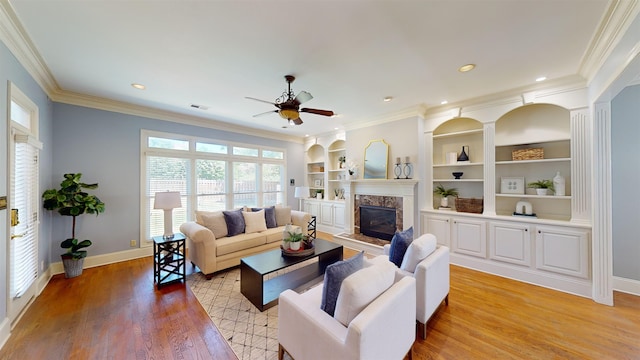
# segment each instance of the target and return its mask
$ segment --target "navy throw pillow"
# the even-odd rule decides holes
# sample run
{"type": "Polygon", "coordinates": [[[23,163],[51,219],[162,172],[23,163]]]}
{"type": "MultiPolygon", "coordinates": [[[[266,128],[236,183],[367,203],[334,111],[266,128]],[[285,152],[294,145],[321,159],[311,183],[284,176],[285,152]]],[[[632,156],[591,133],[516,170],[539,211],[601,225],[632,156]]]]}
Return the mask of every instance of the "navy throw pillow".
{"type": "Polygon", "coordinates": [[[251,210],[252,212],[256,212],[264,209],[265,219],[267,228],[273,228],[277,227],[277,225],[275,213],[275,206],[270,206],[272,207],[260,208],[252,208],[251,210]]]}
{"type": "Polygon", "coordinates": [[[400,232],[396,232],[393,237],[391,242],[389,254],[389,260],[395,264],[399,269],[401,265],[405,254],[409,246],[413,240],[413,227],[411,227],[404,231],[400,232]]]}
{"type": "Polygon", "coordinates": [[[229,211],[223,211],[223,213],[227,227],[228,231],[228,236],[234,236],[245,232],[245,224],[244,217],[242,214],[242,209],[237,210],[229,211]]]}
{"type": "Polygon", "coordinates": [[[358,254],[346,260],[340,261],[330,265],[325,270],[323,290],[321,305],[321,309],[328,313],[329,315],[334,316],[335,309],[340,288],[343,280],[350,275],[363,268],[363,260],[364,250],[358,254]]]}

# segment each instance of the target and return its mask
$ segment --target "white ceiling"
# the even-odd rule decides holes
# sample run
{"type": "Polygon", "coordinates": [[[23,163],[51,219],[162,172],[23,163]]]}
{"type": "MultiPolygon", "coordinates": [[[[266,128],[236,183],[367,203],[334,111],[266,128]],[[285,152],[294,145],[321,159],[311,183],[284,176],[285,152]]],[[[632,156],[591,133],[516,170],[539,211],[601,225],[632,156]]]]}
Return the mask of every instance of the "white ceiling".
{"type": "Polygon", "coordinates": [[[9,0],[19,20],[63,93],[77,93],[295,136],[302,136],[353,127],[366,121],[378,120],[413,108],[439,106],[444,98],[451,103],[533,84],[536,77],[545,76],[551,80],[584,74],[582,68],[609,5],[608,0],[510,0],[352,1],[263,1],[95,0],[9,0]],[[303,125],[285,128],[287,122],[275,114],[255,118],[251,115],[275,109],[272,105],[246,99],[246,95],[272,102],[286,89],[285,74],[294,74],[293,92],[308,91],[315,97],[302,107],[334,110],[340,117],[330,118],[302,113],[303,125]],[[478,64],[476,70],[464,74],[457,71],[458,67],[468,63],[478,64]],[[134,82],[146,85],[146,91],[136,90],[129,85],[134,82]],[[209,110],[192,109],[191,104],[205,105],[209,110]],[[393,102],[382,102],[384,96],[394,96],[393,102]]]}

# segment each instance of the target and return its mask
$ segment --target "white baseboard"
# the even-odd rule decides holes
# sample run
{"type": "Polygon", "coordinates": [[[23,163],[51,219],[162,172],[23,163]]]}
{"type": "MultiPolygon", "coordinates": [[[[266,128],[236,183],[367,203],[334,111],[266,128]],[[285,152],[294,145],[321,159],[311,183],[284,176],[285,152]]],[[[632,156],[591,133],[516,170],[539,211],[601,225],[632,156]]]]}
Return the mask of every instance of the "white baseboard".
{"type": "Polygon", "coordinates": [[[0,325],[0,348],[1,350],[9,338],[11,333],[10,332],[10,325],[9,318],[7,317],[6,316],[0,325]]]}
{"type": "MultiPolygon", "coordinates": [[[[84,261],[84,269],[125,261],[149,256],[153,256],[153,247],[143,247],[134,249],[117,252],[101,255],[87,257],[84,261]]],[[[52,275],[64,273],[63,263],[61,262],[52,263],[49,269],[50,274],[52,275]]]]}
{"type": "Polygon", "coordinates": [[[613,286],[615,291],[623,292],[626,293],[638,296],[640,296],[640,281],[636,280],[618,277],[613,276],[613,286]]]}

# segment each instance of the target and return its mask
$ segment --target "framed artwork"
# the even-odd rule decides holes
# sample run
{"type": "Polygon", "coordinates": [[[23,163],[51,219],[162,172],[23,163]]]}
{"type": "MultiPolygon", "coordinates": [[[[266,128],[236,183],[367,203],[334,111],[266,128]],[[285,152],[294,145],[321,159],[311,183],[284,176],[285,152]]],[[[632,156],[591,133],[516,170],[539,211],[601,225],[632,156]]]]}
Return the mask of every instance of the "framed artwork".
{"type": "Polygon", "coordinates": [[[318,179],[314,180],[314,187],[320,187],[324,186],[322,185],[322,181],[321,179],[318,179]]]}
{"type": "Polygon", "coordinates": [[[524,177],[501,177],[501,186],[500,193],[505,194],[524,194],[525,192],[524,177]]]}

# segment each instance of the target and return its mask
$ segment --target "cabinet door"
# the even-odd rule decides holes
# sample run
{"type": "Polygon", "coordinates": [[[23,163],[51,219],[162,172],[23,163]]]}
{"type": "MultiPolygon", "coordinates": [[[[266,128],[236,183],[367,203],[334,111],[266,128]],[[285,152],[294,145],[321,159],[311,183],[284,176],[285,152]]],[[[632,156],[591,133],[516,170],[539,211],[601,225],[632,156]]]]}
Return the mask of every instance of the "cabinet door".
{"type": "Polygon", "coordinates": [[[329,226],[333,226],[333,204],[329,203],[323,203],[320,205],[321,209],[320,214],[321,212],[320,220],[321,224],[329,226]]]}
{"type": "Polygon", "coordinates": [[[343,204],[334,204],[333,213],[333,223],[335,227],[340,227],[338,228],[343,229],[345,225],[345,205],[343,204]]]}
{"type": "Polygon", "coordinates": [[[448,217],[429,214],[424,216],[424,233],[429,233],[433,234],[436,238],[439,245],[450,247],[450,218],[448,217]]]}
{"type": "Polygon", "coordinates": [[[484,258],[486,258],[486,223],[483,221],[465,219],[453,218],[452,231],[452,251],[463,254],[484,258]]]}
{"type": "Polygon", "coordinates": [[[589,278],[589,232],[550,226],[536,226],[536,267],[539,269],[584,278],[589,278]]]}
{"type": "Polygon", "coordinates": [[[529,225],[514,223],[491,222],[490,225],[490,259],[527,266],[531,266],[531,233],[529,225]]]}
{"type": "Polygon", "coordinates": [[[304,205],[305,212],[306,212],[317,217],[318,219],[320,216],[320,210],[319,203],[314,201],[305,200],[304,205]]]}

